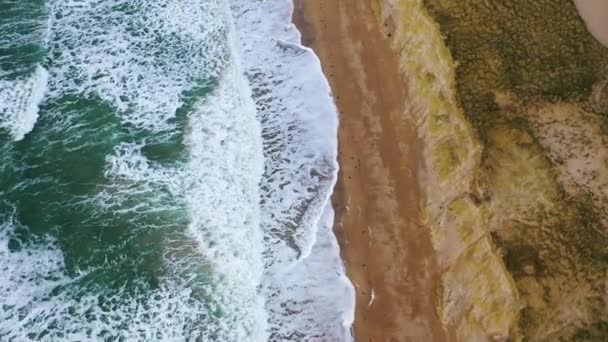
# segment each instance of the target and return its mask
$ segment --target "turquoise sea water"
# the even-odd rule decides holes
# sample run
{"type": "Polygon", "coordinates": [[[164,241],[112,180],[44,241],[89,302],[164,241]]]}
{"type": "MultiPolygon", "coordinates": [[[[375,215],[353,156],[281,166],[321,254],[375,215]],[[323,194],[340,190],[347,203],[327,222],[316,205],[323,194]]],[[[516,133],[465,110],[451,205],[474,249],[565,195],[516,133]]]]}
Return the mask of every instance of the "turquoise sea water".
{"type": "Polygon", "coordinates": [[[345,279],[331,230],[331,214],[322,214],[335,179],[335,140],[336,116],[327,85],[314,54],[298,45],[299,36],[288,20],[292,4],[282,1],[156,0],[0,0],[0,227],[0,341],[146,340],[181,341],[348,340],[353,290],[345,279]],[[317,72],[317,79],[297,78],[301,70],[317,72]]]}

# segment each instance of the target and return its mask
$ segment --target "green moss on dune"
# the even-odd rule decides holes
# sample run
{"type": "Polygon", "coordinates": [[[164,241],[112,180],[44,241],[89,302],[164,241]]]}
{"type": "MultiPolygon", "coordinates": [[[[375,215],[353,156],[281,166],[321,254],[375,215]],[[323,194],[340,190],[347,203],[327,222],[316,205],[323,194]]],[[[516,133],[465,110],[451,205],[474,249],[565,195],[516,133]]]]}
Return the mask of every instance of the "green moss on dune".
{"type": "MultiPolygon", "coordinates": [[[[521,298],[522,309],[519,317],[519,329],[528,340],[601,340],[607,338],[608,313],[606,299],[608,228],[602,218],[607,203],[598,187],[607,185],[600,178],[608,172],[608,166],[593,160],[584,144],[589,144],[591,131],[580,121],[594,112],[606,115],[608,108],[605,83],[608,64],[608,50],[589,34],[573,3],[568,0],[459,1],[453,0],[425,0],[425,6],[440,25],[446,43],[456,63],[456,88],[457,100],[483,144],[483,157],[480,166],[480,186],[488,198],[484,203],[489,212],[489,227],[494,242],[503,252],[505,264],[514,279],[521,298]],[[566,123],[558,120],[569,113],[577,116],[566,123]],[[567,130],[569,135],[558,135],[567,130]]],[[[452,146],[434,154],[445,163],[455,164],[454,152],[460,148],[452,146]]],[[[446,182],[457,183],[439,162],[439,170],[446,182]]],[[[593,143],[608,145],[600,133],[594,131],[593,143]]],[[[601,154],[607,149],[592,150],[601,154]]]]}
{"type": "Polygon", "coordinates": [[[608,137],[600,116],[608,113],[608,50],[589,35],[571,0],[458,1],[454,0],[378,0],[378,17],[385,30],[391,29],[393,49],[398,53],[403,74],[408,82],[410,111],[416,120],[425,147],[422,154],[426,168],[426,181],[422,186],[425,199],[421,206],[444,272],[439,292],[438,313],[445,325],[454,328],[457,340],[593,341],[606,339],[608,260],[608,171],[608,137]]]}
{"type": "Polygon", "coordinates": [[[603,78],[608,64],[608,50],[589,34],[572,1],[568,0],[551,0],[533,1],[523,0],[501,1],[483,1],[425,0],[426,7],[439,24],[446,38],[446,43],[458,65],[456,73],[458,97],[465,111],[483,138],[486,125],[501,113],[495,99],[495,92],[509,91],[525,101],[544,100],[585,101],[590,94],[593,86],[603,78]]]}
{"type": "Polygon", "coordinates": [[[503,338],[517,338],[518,307],[519,303],[517,290],[491,240],[487,228],[489,214],[482,200],[484,195],[479,188],[479,176],[482,152],[481,146],[456,99],[455,69],[450,53],[443,42],[438,25],[433,21],[424,8],[421,0],[409,0],[389,1],[379,0],[379,19],[383,28],[392,34],[392,47],[398,53],[402,73],[407,78],[409,112],[419,124],[418,131],[424,142],[422,154],[427,171],[422,186],[423,199],[421,206],[425,222],[429,228],[434,247],[437,251],[440,267],[444,270],[438,291],[437,312],[443,323],[459,340],[466,341],[499,340],[503,338]]]}
{"type": "Polygon", "coordinates": [[[490,222],[493,232],[494,241],[504,252],[505,264],[514,278],[523,302],[520,324],[521,332],[531,340],[555,340],[559,338],[571,339],[580,327],[588,327],[605,321],[608,317],[601,309],[605,306],[604,287],[606,279],[606,240],[599,228],[599,220],[587,196],[573,197],[562,189],[550,162],[529,132],[504,123],[489,130],[489,136],[483,168],[491,198],[489,203],[493,218],[490,222]]]}

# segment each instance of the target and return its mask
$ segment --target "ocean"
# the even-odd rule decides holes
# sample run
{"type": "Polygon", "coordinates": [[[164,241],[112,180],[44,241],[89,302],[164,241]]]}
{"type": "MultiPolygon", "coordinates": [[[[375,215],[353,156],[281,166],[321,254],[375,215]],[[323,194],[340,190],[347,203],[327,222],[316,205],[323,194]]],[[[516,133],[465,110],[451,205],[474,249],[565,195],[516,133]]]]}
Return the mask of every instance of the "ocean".
{"type": "Polygon", "coordinates": [[[350,329],[354,314],[354,290],[346,275],[332,230],[333,214],[329,199],[337,177],[337,113],[329,86],[314,52],[300,45],[300,34],[291,23],[292,3],[287,0],[0,0],[0,341],[352,341],[350,329]]]}

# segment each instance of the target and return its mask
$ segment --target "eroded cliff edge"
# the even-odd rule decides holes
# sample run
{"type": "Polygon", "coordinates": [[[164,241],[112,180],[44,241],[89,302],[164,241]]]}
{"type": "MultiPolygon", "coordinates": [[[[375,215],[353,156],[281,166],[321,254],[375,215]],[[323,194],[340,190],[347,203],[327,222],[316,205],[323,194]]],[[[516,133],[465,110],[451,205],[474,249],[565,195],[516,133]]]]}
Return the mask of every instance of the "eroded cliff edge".
{"type": "Polygon", "coordinates": [[[410,113],[415,117],[424,143],[425,179],[422,185],[424,200],[421,204],[443,272],[442,285],[438,292],[437,311],[443,323],[454,328],[460,341],[513,340],[545,341],[550,340],[602,340],[608,338],[607,274],[608,216],[608,50],[590,35],[571,1],[524,1],[376,0],[378,19],[399,55],[402,71],[408,80],[410,113]]]}

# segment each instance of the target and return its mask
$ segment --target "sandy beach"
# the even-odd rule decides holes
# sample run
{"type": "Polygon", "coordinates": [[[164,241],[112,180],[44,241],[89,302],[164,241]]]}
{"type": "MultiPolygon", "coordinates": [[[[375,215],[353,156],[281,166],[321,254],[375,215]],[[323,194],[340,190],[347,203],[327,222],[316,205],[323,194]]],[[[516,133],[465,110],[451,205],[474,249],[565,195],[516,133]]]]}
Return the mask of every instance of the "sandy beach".
{"type": "Polygon", "coordinates": [[[419,199],[420,143],[414,126],[405,113],[407,94],[395,55],[390,48],[388,39],[379,28],[370,3],[341,0],[319,0],[315,1],[295,0],[294,22],[301,31],[303,44],[313,48],[321,60],[323,69],[330,82],[340,113],[339,144],[340,175],[333,197],[333,204],[336,211],[335,233],[338,237],[349,276],[356,288],[357,300],[354,328],[355,341],[451,341],[437,316],[435,298],[439,276],[438,268],[428,230],[420,224],[419,199]]]}

